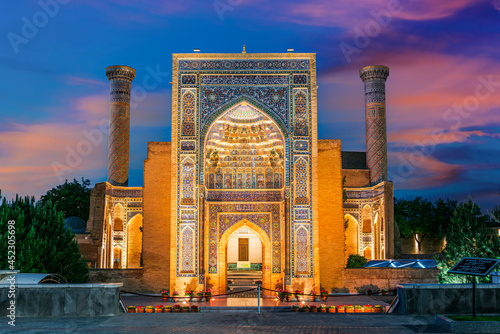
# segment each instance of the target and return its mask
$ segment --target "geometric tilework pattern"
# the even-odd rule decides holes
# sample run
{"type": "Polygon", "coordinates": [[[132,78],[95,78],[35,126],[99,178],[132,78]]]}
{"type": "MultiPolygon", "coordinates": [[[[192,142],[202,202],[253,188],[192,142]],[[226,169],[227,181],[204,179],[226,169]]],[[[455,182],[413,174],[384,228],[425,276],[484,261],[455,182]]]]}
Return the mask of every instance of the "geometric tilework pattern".
{"type": "Polygon", "coordinates": [[[201,70],[199,71],[208,70],[310,70],[310,60],[181,60],[179,63],[179,70],[201,70]]]}
{"type": "Polygon", "coordinates": [[[184,151],[195,151],[196,147],[196,142],[193,140],[182,140],[181,143],[181,150],[184,151]]]}
{"type": "Polygon", "coordinates": [[[181,233],[181,252],[182,256],[180,270],[181,268],[181,273],[194,273],[194,233],[191,227],[184,227],[181,233]]]}
{"type": "Polygon", "coordinates": [[[295,205],[305,205],[309,204],[309,165],[305,157],[300,157],[295,160],[294,167],[294,174],[295,190],[294,188],[295,199],[294,201],[295,205]]]}
{"type": "Polygon", "coordinates": [[[308,102],[306,94],[302,91],[297,92],[295,95],[294,105],[295,111],[295,122],[294,126],[295,132],[295,136],[308,136],[308,102]]]}
{"type": "Polygon", "coordinates": [[[196,75],[190,74],[183,74],[181,78],[182,85],[195,85],[196,83],[196,75]]]}
{"type": "Polygon", "coordinates": [[[222,107],[232,101],[242,96],[257,100],[270,110],[269,111],[286,125],[288,124],[288,88],[279,86],[265,87],[243,86],[202,86],[201,91],[201,111],[202,125],[217,111],[222,107]]]}
{"type": "Polygon", "coordinates": [[[289,75],[260,75],[256,76],[252,75],[227,75],[223,76],[217,75],[202,75],[201,78],[201,84],[204,85],[264,85],[288,85],[289,81],[289,75]]]}
{"type": "Polygon", "coordinates": [[[293,84],[296,85],[306,85],[308,81],[308,78],[306,74],[294,74],[293,77],[293,84]]]}
{"type": "Polygon", "coordinates": [[[294,219],[297,220],[308,220],[309,218],[309,209],[305,209],[301,208],[299,209],[295,209],[294,212],[294,219]]]}
{"type": "Polygon", "coordinates": [[[190,158],[186,158],[182,161],[181,176],[181,205],[194,205],[194,196],[195,192],[194,188],[195,184],[195,170],[194,161],[190,158]]]}
{"type": "Polygon", "coordinates": [[[309,141],[307,140],[296,140],[295,139],[293,148],[294,152],[308,152],[309,150],[309,141]]]}
{"type": "Polygon", "coordinates": [[[295,237],[296,250],[295,253],[295,266],[297,275],[303,275],[309,273],[308,267],[309,261],[309,251],[308,253],[309,245],[308,247],[309,241],[309,233],[305,226],[300,226],[296,228],[295,237]]]}
{"type": "Polygon", "coordinates": [[[283,198],[281,190],[249,191],[227,191],[207,190],[207,201],[220,202],[236,202],[234,201],[243,202],[280,202],[283,198]]]}
{"type": "Polygon", "coordinates": [[[181,127],[183,136],[195,136],[195,97],[193,93],[187,92],[182,99],[182,125],[181,127]]]}

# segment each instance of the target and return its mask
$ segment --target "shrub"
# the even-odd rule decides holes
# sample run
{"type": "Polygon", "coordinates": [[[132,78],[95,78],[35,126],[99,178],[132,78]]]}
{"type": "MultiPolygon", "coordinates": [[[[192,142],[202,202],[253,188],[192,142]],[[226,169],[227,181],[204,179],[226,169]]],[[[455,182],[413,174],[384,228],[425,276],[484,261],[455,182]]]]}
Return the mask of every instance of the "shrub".
{"type": "Polygon", "coordinates": [[[350,254],[352,255],[349,255],[346,266],[346,268],[361,268],[367,263],[367,259],[364,257],[360,255],[350,254]]]}

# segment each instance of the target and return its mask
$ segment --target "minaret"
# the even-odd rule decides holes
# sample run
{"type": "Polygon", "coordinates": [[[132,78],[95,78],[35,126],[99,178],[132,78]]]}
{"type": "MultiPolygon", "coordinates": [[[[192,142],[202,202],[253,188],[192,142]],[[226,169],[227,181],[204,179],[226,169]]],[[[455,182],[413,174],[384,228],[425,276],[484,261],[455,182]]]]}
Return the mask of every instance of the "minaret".
{"type": "Polygon", "coordinates": [[[107,181],[114,186],[128,186],[129,156],[130,113],[130,104],[131,84],[135,76],[135,69],[127,66],[121,66],[110,66],[106,68],[106,75],[110,81],[109,126],[108,166],[107,173],[107,181]]]}
{"type": "Polygon", "coordinates": [[[387,181],[387,141],[386,118],[385,85],[386,80],[389,75],[389,68],[385,66],[378,65],[364,67],[360,69],[360,76],[364,83],[365,95],[366,148],[366,153],[367,165],[371,172],[371,184],[374,185],[382,181],[387,181]]]}

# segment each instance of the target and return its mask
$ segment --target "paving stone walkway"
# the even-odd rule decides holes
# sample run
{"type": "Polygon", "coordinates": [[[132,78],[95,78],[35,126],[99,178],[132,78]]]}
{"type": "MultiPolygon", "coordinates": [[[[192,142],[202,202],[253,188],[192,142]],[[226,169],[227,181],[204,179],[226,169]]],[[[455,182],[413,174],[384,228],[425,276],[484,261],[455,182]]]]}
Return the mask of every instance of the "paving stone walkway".
{"type": "Polygon", "coordinates": [[[260,333],[342,333],[349,334],[378,333],[398,334],[417,333],[447,333],[434,324],[434,316],[420,317],[415,317],[385,314],[338,314],[320,313],[316,314],[298,313],[264,313],[260,315],[253,313],[221,313],[155,314],[125,314],[113,317],[81,318],[17,318],[15,329],[7,325],[5,318],[0,325],[0,333],[100,333],[112,334],[117,333],[260,333]]]}

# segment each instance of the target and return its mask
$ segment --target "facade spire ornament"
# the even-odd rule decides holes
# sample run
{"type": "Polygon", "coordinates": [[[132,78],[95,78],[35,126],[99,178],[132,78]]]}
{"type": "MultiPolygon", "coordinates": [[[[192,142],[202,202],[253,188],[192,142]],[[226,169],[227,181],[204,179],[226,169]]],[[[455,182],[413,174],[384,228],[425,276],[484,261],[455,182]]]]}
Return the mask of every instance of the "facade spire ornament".
{"type": "Polygon", "coordinates": [[[242,53],[245,54],[247,53],[246,50],[245,44],[244,46],[243,44],[243,49],[242,53]]]}

